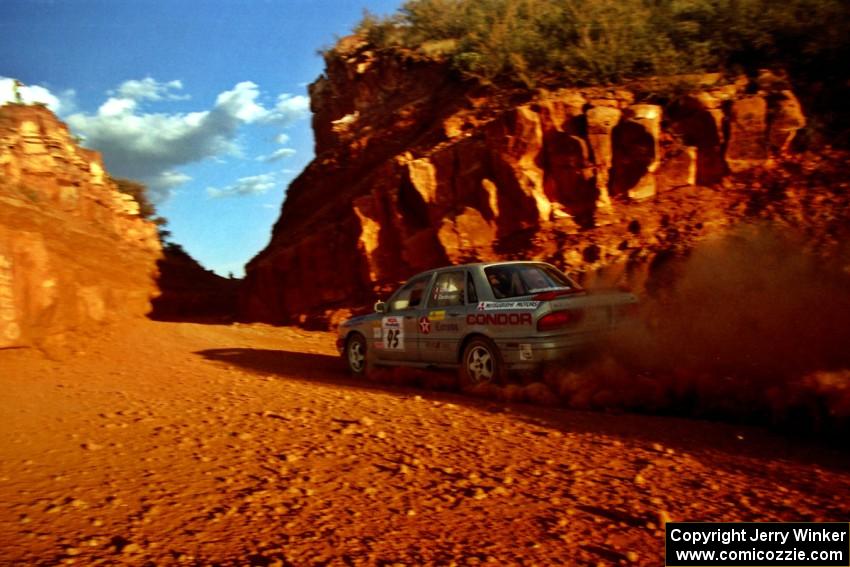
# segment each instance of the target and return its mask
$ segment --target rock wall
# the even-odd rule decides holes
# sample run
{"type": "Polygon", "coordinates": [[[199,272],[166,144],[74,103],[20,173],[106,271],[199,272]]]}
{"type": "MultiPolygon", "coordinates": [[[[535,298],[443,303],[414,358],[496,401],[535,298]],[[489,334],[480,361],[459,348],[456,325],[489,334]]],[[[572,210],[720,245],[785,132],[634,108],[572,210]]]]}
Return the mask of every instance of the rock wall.
{"type": "Polygon", "coordinates": [[[151,319],[170,321],[231,322],[236,314],[237,292],[241,279],[222,277],[204,268],[178,245],[166,244],[163,251],[163,256],[157,263],[159,274],[157,282],[161,294],[152,301],[151,319]]]}
{"type": "Polygon", "coordinates": [[[65,125],[44,107],[11,104],[0,107],[0,347],[36,346],[48,349],[61,349],[71,344],[76,334],[95,331],[102,324],[117,318],[143,316],[149,311],[151,298],[155,295],[156,261],[161,252],[156,226],[138,217],[139,206],[130,196],[120,193],[105,171],[99,154],[79,147],[65,125]]]}
{"type": "Polygon", "coordinates": [[[732,175],[769,168],[788,151],[792,138],[806,123],[798,101],[783,79],[767,72],[756,79],[725,80],[719,75],[691,76],[689,91],[669,97],[665,105],[648,103],[639,86],[617,88],[541,89],[534,93],[484,91],[462,83],[438,63],[377,55],[365,45],[349,38],[328,56],[327,72],[311,88],[317,158],[290,187],[270,245],[249,263],[241,298],[242,317],[278,323],[330,319],[337,308],[365,304],[418,271],[445,264],[504,258],[543,258],[572,272],[595,273],[605,267],[622,280],[637,277],[628,267],[638,262],[648,267],[658,252],[677,246],[687,232],[696,237],[727,221],[735,198],[718,192],[732,175]]]}

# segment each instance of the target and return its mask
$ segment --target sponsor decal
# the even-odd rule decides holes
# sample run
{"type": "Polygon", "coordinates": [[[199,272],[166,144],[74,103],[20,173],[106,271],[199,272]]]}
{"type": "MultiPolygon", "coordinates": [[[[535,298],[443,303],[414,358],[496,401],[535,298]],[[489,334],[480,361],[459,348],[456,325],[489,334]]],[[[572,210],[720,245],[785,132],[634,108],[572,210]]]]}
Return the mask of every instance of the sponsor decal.
{"type": "Polygon", "coordinates": [[[431,322],[427,316],[423,316],[419,318],[419,329],[421,333],[426,335],[431,333],[431,322]]]}
{"type": "Polygon", "coordinates": [[[533,353],[531,344],[525,343],[520,343],[520,359],[524,361],[528,361],[533,360],[533,353]]]}
{"type": "Polygon", "coordinates": [[[405,349],[404,342],[404,331],[399,318],[395,317],[383,317],[382,323],[383,348],[387,350],[397,350],[402,351],[405,349]]]}
{"type": "Polygon", "coordinates": [[[482,311],[513,310],[533,310],[537,309],[541,302],[537,301],[519,301],[497,302],[489,302],[483,301],[478,303],[477,310],[482,311]]]}
{"type": "Polygon", "coordinates": [[[507,326],[532,325],[532,315],[529,313],[476,313],[467,315],[466,322],[470,325],[488,325],[507,326]]]}
{"type": "Polygon", "coordinates": [[[432,322],[441,321],[445,319],[446,310],[434,310],[429,313],[428,317],[432,322]]]}
{"type": "Polygon", "coordinates": [[[459,325],[456,323],[436,323],[435,327],[436,331],[440,332],[453,331],[459,331],[459,325]]]}
{"type": "Polygon", "coordinates": [[[381,339],[382,337],[382,331],[381,327],[374,327],[373,330],[373,338],[376,339],[381,339]]]}

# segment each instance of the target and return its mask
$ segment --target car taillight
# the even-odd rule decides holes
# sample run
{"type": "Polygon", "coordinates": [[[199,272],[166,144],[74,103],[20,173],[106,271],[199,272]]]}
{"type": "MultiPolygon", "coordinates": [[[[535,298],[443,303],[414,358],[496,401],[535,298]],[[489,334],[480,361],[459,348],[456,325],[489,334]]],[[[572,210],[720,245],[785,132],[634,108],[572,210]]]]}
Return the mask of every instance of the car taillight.
{"type": "Polygon", "coordinates": [[[552,312],[540,318],[537,323],[537,331],[548,331],[560,328],[577,323],[583,318],[584,312],[581,310],[564,310],[552,312]]]}
{"type": "Polygon", "coordinates": [[[532,300],[537,301],[548,301],[553,300],[566,295],[572,295],[580,292],[582,290],[576,289],[565,289],[561,290],[555,290],[543,292],[536,294],[532,296],[532,300]]]}

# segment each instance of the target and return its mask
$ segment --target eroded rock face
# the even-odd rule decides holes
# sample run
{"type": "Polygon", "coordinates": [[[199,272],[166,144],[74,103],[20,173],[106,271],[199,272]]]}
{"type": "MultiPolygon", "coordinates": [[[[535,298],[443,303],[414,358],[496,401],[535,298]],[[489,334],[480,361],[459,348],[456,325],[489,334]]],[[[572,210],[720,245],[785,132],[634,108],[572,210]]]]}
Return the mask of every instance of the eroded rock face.
{"type": "Polygon", "coordinates": [[[249,263],[240,303],[243,318],[281,323],[328,320],[335,309],[367,304],[418,271],[450,263],[520,257],[545,259],[575,271],[605,270],[628,277],[644,277],[623,268],[630,262],[649,262],[651,254],[633,249],[635,240],[653,241],[659,248],[676,239],[676,229],[659,237],[651,232],[665,232],[670,219],[652,203],[673,199],[672,193],[721,182],[727,174],[764,166],[769,157],[787,150],[794,133],[805,123],[795,97],[783,84],[751,94],[746,79],[723,85],[715,78],[666,106],[636,102],[631,90],[602,88],[543,90],[534,95],[485,97],[475,88],[458,82],[437,63],[376,56],[366,45],[350,39],[328,61],[326,74],[311,87],[318,157],[291,186],[269,246],[249,263]]]}
{"type": "Polygon", "coordinates": [[[167,243],[157,264],[159,273],[157,280],[160,293],[152,302],[152,309],[149,315],[151,319],[167,321],[181,321],[226,322],[232,320],[236,309],[236,295],[240,280],[232,277],[228,278],[222,277],[203,267],[179,246],[167,243]]]}
{"type": "Polygon", "coordinates": [[[129,196],[119,192],[106,174],[99,154],[78,147],[65,126],[48,110],[39,106],[8,105],[0,107],[0,347],[31,346],[60,349],[72,342],[74,334],[93,330],[115,318],[143,316],[149,311],[151,298],[156,292],[154,280],[160,247],[156,226],[138,217],[138,204],[129,196]]]}
{"type": "Polygon", "coordinates": [[[726,162],[730,170],[735,173],[748,170],[765,164],[769,155],[767,140],[767,102],[762,96],[752,95],[731,102],[729,121],[729,137],[726,150],[726,162]]]}

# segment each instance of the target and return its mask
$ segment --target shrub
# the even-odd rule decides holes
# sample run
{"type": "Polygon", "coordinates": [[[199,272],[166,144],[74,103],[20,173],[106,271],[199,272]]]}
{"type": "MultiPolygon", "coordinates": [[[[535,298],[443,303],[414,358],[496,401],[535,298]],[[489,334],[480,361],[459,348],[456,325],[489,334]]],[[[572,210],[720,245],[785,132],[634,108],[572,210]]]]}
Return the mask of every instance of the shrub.
{"type": "Polygon", "coordinates": [[[419,50],[425,55],[445,58],[464,74],[484,82],[504,80],[528,84],[544,75],[557,73],[573,84],[604,84],[645,76],[721,70],[741,71],[777,64],[797,68],[839,71],[849,52],[850,41],[844,32],[850,23],[850,4],[841,0],[789,0],[781,3],[770,0],[408,0],[396,14],[383,18],[367,13],[354,31],[377,48],[419,50]]]}

